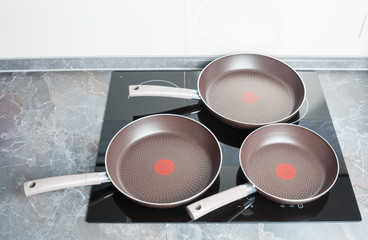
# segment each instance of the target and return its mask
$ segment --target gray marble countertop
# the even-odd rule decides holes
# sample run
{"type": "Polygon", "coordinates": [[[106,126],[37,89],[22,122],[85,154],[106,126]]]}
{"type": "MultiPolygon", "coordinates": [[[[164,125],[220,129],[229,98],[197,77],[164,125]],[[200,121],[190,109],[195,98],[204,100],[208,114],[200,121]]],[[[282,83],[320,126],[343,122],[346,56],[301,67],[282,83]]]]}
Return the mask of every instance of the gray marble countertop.
{"type": "Polygon", "coordinates": [[[90,187],[83,187],[63,190],[27,197],[23,193],[23,182],[44,177],[91,172],[94,170],[111,71],[55,71],[35,72],[0,73],[0,239],[246,239],[365,239],[368,235],[368,122],[368,71],[317,71],[319,76],[348,169],[363,220],[359,222],[324,222],[221,224],[90,224],[85,221],[90,187]]]}

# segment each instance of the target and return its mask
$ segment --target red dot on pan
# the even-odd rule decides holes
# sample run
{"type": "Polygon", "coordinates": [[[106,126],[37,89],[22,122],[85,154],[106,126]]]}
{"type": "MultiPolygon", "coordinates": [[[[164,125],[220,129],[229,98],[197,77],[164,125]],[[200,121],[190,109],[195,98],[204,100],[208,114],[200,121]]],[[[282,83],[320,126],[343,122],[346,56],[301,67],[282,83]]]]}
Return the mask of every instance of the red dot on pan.
{"type": "Polygon", "coordinates": [[[258,102],[258,96],[257,94],[253,92],[247,91],[248,92],[244,92],[241,94],[241,98],[243,102],[251,104],[251,103],[255,103],[258,102]]]}
{"type": "Polygon", "coordinates": [[[175,165],[171,160],[167,159],[160,159],[155,163],[154,168],[155,172],[159,174],[160,175],[167,175],[171,174],[174,170],[175,169],[175,165]]]}
{"type": "Polygon", "coordinates": [[[284,163],[283,164],[279,164],[276,168],[275,171],[278,177],[284,180],[290,180],[294,178],[296,174],[296,170],[295,169],[292,165],[284,163]]]}

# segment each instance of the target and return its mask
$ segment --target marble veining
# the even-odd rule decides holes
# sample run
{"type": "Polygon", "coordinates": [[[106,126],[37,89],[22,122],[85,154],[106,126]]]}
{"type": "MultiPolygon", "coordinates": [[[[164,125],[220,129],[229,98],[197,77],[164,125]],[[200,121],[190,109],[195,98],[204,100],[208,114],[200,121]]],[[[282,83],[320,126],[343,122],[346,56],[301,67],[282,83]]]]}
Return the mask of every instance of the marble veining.
{"type": "MultiPolygon", "coordinates": [[[[122,56],[106,57],[71,57],[23,59],[19,58],[11,59],[0,59],[0,72],[31,72],[54,71],[91,71],[132,70],[150,70],[165,69],[176,70],[189,69],[193,70],[197,69],[201,69],[214,59],[221,56],[122,56]]],[[[368,58],[363,57],[359,58],[355,57],[316,57],[290,56],[273,56],[288,64],[296,70],[342,70],[361,71],[368,70],[368,58]]]]}
{"type": "Polygon", "coordinates": [[[363,220],[359,222],[255,223],[199,224],[90,224],[85,221],[90,187],[84,187],[69,189],[25,197],[22,188],[23,182],[34,179],[59,175],[92,172],[94,169],[111,71],[76,71],[62,72],[48,71],[39,72],[0,73],[0,231],[0,239],[242,239],[246,238],[253,239],[364,239],[368,234],[367,222],[368,212],[368,184],[367,179],[368,163],[368,71],[319,71],[318,73],[336,130],[357,199],[363,220]]]}
{"type": "Polygon", "coordinates": [[[368,193],[367,189],[368,181],[367,177],[368,171],[367,161],[368,147],[368,72],[356,73],[337,73],[325,72],[319,74],[326,98],[333,120],[344,156],[356,196],[360,205],[360,209],[363,216],[367,216],[368,198],[368,193]]]}

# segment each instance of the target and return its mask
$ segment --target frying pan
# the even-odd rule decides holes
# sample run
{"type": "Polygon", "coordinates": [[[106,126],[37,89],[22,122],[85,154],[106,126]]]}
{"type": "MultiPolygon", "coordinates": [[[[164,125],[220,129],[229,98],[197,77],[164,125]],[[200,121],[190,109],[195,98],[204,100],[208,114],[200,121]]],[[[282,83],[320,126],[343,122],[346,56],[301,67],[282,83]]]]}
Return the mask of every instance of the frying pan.
{"type": "Polygon", "coordinates": [[[186,207],[188,213],[192,219],[196,219],[220,207],[253,193],[257,192],[270,200],[283,204],[295,204],[306,203],[318,199],[329,191],[336,181],[339,171],[339,165],[337,157],[331,146],[320,136],[316,133],[306,128],[297,125],[285,124],[279,123],[266,126],[260,128],[251,133],[244,141],[240,149],[239,155],[240,165],[243,172],[249,183],[232,188],[191,204],[186,207]]]}
{"type": "Polygon", "coordinates": [[[222,152],[219,143],[214,135],[203,125],[189,118],[177,115],[164,114],[145,117],[132,122],[121,129],[112,139],[108,146],[105,158],[106,173],[93,173],[65,176],[61,176],[35,180],[23,183],[26,196],[71,187],[99,184],[103,182],[111,181],[116,188],[127,197],[138,203],[149,207],[160,208],[167,208],[179,206],[191,201],[208,190],[215,181],[219,173],[222,162],[222,152]]]}
{"type": "Polygon", "coordinates": [[[152,96],[171,97],[189,99],[202,99],[205,105],[218,119],[231,126],[244,129],[255,128],[273,123],[286,122],[298,112],[305,100],[305,86],[300,76],[290,67],[284,63],[274,58],[257,54],[234,54],[221,57],[208,64],[201,72],[197,84],[197,90],[180,88],[150,85],[129,85],[129,97],[146,96],[152,96]]]}

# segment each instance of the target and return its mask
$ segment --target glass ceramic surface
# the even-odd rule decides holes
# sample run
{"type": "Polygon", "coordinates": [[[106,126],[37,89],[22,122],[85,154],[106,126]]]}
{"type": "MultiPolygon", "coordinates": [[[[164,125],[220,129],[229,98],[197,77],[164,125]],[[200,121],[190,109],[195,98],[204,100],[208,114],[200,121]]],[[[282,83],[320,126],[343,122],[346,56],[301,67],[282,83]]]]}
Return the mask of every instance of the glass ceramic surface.
{"type": "MultiPolygon", "coordinates": [[[[161,97],[140,97],[128,98],[128,86],[147,83],[160,85],[184,87],[193,89],[197,89],[197,81],[200,71],[124,71],[122,72],[113,72],[112,76],[96,162],[96,171],[105,171],[105,153],[108,144],[117,131],[130,122],[148,115],[162,113],[168,113],[184,115],[199,121],[210,129],[216,136],[220,142],[223,152],[223,165],[219,176],[215,183],[204,195],[200,196],[197,200],[248,181],[240,169],[238,156],[240,145],[251,130],[240,130],[226,125],[215,118],[204,106],[201,101],[165,98],[161,97]]],[[[306,86],[308,104],[302,107],[300,111],[289,123],[304,126],[316,132],[328,141],[337,154],[340,165],[340,171],[337,181],[328,194],[310,203],[295,205],[284,205],[273,202],[263,197],[257,193],[221,208],[195,221],[196,222],[261,222],[304,221],[360,221],[361,217],[340,147],[317,74],[312,72],[298,72],[304,81],[306,86]]],[[[145,207],[133,202],[120,193],[111,183],[108,183],[92,187],[86,220],[90,222],[115,222],[119,223],[146,222],[192,222],[184,206],[168,209],[158,209],[145,207]]]]}

